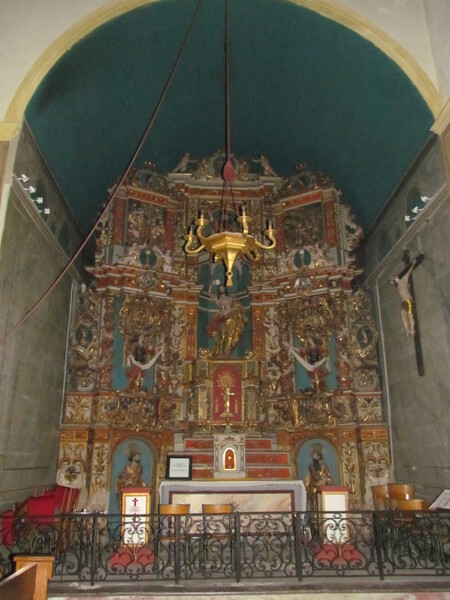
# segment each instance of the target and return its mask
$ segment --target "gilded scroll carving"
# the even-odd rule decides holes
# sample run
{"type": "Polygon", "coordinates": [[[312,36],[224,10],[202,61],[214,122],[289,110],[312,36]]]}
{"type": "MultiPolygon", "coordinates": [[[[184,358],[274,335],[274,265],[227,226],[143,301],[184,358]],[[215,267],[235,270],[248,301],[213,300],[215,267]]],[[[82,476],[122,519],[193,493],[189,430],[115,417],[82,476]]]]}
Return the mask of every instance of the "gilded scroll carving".
{"type": "Polygon", "coordinates": [[[350,494],[350,505],[353,507],[359,505],[358,501],[360,496],[359,472],[356,442],[344,442],[342,445],[342,465],[344,484],[348,486],[350,494]]]}
{"type": "MultiPolygon", "coordinates": [[[[363,504],[368,508],[373,508],[373,502],[371,490],[371,486],[375,485],[386,484],[390,479],[390,459],[389,444],[387,440],[377,440],[372,440],[363,442],[362,447],[362,451],[364,467],[363,504]]],[[[385,432],[381,432],[385,434],[383,437],[387,437],[385,432]]]]}
{"type": "Polygon", "coordinates": [[[91,420],[92,400],[92,396],[79,394],[71,394],[66,396],[66,401],[64,417],[64,423],[70,423],[89,424],[91,420]]]}
{"type": "Polygon", "coordinates": [[[114,331],[115,297],[109,294],[103,299],[102,315],[101,339],[99,357],[97,369],[98,377],[98,387],[101,389],[110,389],[112,384],[113,355],[114,331]]]}
{"type": "Polygon", "coordinates": [[[350,388],[352,380],[349,343],[350,333],[347,320],[346,302],[342,294],[335,296],[333,304],[334,311],[334,326],[337,349],[336,365],[337,373],[336,375],[340,388],[350,388]]]}
{"type": "Polygon", "coordinates": [[[109,444],[107,443],[98,442],[94,444],[93,453],[92,475],[91,480],[91,489],[94,493],[100,490],[106,489],[107,477],[108,470],[107,467],[107,463],[109,444]]]}
{"type": "Polygon", "coordinates": [[[359,421],[370,423],[371,422],[378,422],[382,421],[381,397],[376,395],[372,395],[368,396],[357,396],[357,411],[359,421]]]}
{"type": "Polygon", "coordinates": [[[86,392],[94,390],[96,378],[96,365],[98,349],[98,319],[100,307],[99,297],[95,290],[82,284],[80,290],[78,300],[76,320],[70,334],[70,347],[68,363],[69,386],[73,389],[86,392]]]}
{"type": "Polygon", "coordinates": [[[74,432],[67,431],[61,438],[60,442],[57,469],[57,482],[61,485],[80,489],[85,486],[85,480],[87,468],[87,437],[84,432],[72,431],[74,432]]]}
{"type": "Polygon", "coordinates": [[[350,303],[351,337],[351,346],[352,350],[351,361],[354,368],[354,383],[357,391],[375,391],[379,390],[379,382],[377,349],[378,333],[375,326],[371,312],[371,306],[369,296],[361,289],[352,296],[350,303]]]}

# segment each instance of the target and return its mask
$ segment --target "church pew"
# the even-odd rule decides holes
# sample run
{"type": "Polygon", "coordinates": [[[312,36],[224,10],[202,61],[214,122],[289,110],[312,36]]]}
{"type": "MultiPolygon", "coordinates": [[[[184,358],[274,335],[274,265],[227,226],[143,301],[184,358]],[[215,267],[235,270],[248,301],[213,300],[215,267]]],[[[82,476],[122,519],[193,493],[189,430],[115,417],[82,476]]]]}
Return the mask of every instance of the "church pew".
{"type": "Polygon", "coordinates": [[[23,568],[22,568],[4,580],[0,582],[0,598],[8,599],[27,600],[34,600],[35,595],[37,568],[38,568],[36,564],[31,564],[23,568]]]}

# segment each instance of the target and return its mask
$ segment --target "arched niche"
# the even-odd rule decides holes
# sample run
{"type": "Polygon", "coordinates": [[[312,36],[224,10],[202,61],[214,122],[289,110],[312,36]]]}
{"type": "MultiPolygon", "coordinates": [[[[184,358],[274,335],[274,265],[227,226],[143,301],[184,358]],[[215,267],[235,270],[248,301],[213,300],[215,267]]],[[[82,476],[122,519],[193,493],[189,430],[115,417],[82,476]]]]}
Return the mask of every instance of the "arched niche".
{"type": "Polygon", "coordinates": [[[141,457],[142,473],[142,479],[147,487],[154,488],[154,484],[156,475],[156,465],[155,452],[151,445],[141,438],[135,437],[130,437],[121,441],[114,449],[112,453],[111,463],[110,486],[109,509],[109,514],[118,514],[120,510],[117,500],[116,486],[118,477],[123,471],[126,466],[130,464],[129,456],[131,447],[135,447],[139,449],[141,457]]]}
{"type": "Polygon", "coordinates": [[[312,455],[313,449],[321,445],[324,451],[323,458],[323,462],[327,465],[334,483],[338,486],[341,482],[339,453],[333,444],[326,439],[321,437],[315,437],[307,440],[300,444],[296,450],[296,465],[298,478],[304,481],[308,474],[309,467],[312,462],[312,455]]]}

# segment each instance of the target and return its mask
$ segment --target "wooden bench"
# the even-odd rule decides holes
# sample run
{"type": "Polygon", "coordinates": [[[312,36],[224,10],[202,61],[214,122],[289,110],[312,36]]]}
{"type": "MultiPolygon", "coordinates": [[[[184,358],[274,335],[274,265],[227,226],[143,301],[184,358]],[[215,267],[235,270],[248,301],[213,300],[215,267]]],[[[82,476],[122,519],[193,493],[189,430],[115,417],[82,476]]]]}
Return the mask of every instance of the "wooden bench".
{"type": "Polygon", "coordinates": [[[0,598],[8,598],[20,600],[33,600],[35,596],[35,592],[37,571],[37,564],[30,564],[30,565],[23,567],[12,575],[0,582],[0,598]]]}

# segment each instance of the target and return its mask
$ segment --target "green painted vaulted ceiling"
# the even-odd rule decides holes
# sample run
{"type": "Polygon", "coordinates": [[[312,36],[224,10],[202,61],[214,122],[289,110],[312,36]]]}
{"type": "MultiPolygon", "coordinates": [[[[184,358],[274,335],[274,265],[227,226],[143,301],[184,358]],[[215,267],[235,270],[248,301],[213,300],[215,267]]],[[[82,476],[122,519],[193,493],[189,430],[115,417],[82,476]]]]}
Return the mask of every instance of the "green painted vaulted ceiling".
{"type": "MultiPolygon", "coordinates": [[[[231,149],[236,156],[254,158],[265,153],[275,171],[282,176],[292,175],[299,160],[331,177],[343,194],[343,201],[352,206],[357,219],[367,231],[429,137],[433,116],[421,95],[398,65],[372,44],[344,26],[296,4],[285,0],[229,0],[231,123],[231,149]]],[[[157,104],[176,59],[198,0],[160,0],[122,15],[95,30],[67,51],[43,80],[27,107],[26,117],[42,153],[82,228],[87,231],[97,218],[103,202],[108,198],[107,188],[122,174],[157,104]]],[[[136,165],[151,159],[160,173],[172,170],[186,151],[197,159],[225,148],[224,85],[224,0],[203,0],[192,32],[171,85],[136,165]]]]}

